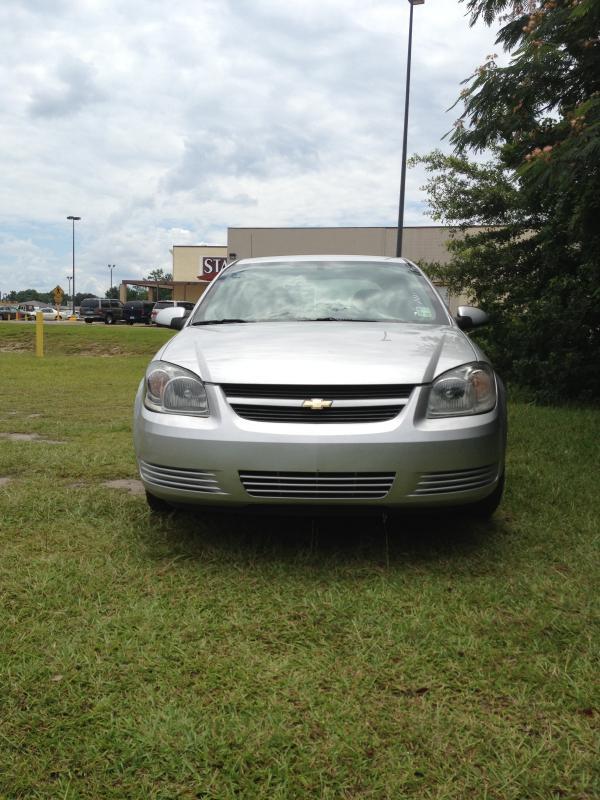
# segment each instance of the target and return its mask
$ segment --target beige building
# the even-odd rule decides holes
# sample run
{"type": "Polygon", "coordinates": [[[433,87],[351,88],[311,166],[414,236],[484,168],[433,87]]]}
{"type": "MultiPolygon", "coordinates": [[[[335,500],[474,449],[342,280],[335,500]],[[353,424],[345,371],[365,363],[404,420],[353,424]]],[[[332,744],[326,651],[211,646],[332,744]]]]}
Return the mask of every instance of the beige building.
{"type": "Polygon", "coordinates": [[[171,250],[172,258],[173,290],[173,299],[195,301],[199,298],[207,286],[227,262],[227,247],[223,245],[174,245],[171,250]]]}
{"type": "MultiPolygon", "coordinates": [[[[239,258],[286,255],[336,254],[353,255],[372,255],[394,257],[396,253],[397,227],[325,227],[321,228],[229,228],[227,249],[230,258],[239,258]]],[[[450,228],[441,226],[404,227],[403,244],[403,255],[414,261],[446,263],[450,258],[446,246],[450,236],[450,228]]]]}
{"type": "Polygon", "coordinates": [[[159,289],[167,289],[172,291],[172,299],[179,300],[196,301],[201,295],[210,282],[219,272],[227,262],[227,247],[223,245],[175,245],[171,248],[173,281],[164,281],[158,282],[141,279],[124,279],[120,286],[120,298],[122,302],[126,301],[128,287],[132,286],[145,289],[148,300],[153,301],[157,299],[159,289]]]}
{"type": "MultiPolygon", "coordinates": [[[[228,261],[244,258],[286,255],[310,255],[323,254],[395,256],[397,233],[396,227],[334,227],[312,228],[228,228],[227,245],[175,245],[171,248],[173,283],[160,285],[173,290],[173,299],[196,301],[228,261]]],[[[449,256],[446,245],[450,237],[450,228],[440,226],[423,226],[404,228],[403,255],[416,262],[435,262],[443,264],[448,262],[449,256]]],[[[439,287],[453,312],[464,298],[450,297],[443,287],[439,287]]],[[[148,287],[151,294],[156,294],[151,283],[130,281],[148,287]]]]}
{"type": "MultiPolygon", "coordinates": [[[[228,259],[288,255],[314,255],[318,254],[365,255],[392,257],[396,256],[397,227],[326,227],[322,228],[228,228],[228,259]]],[[[420,227],[405,227],[403,234],[403,256],[415,262],[446,263],[450,260],[446,244],[450,238],[450,228],[441,226],[424,226],[420,227]]],[[[466,302],[465,298],[450,296],[445,287],[437,286],[453,313],[459,304],[466,302]]]]}

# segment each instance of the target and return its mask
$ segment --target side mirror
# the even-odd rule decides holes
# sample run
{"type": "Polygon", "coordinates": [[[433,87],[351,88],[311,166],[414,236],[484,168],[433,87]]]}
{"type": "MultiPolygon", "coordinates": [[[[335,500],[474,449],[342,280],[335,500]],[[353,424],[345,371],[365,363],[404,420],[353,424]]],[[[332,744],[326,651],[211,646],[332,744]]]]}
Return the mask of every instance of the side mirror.
{"type": "Polygon", "coordinates": [[[158,311],[155,321],[157,326],[166,327],[172,327],[171,322],[176,318],[183,317],[186,309],[182,307],[168,307],[158,311]]]}
{"type": "Polygon", "coordinates": [[[481,327],[489,322],[489,317],[487,313],[476,307],[468,306],[459,306],[457,312],[455,319],[459,327],[463,330],[470,330],[474,328],[481,327]]]}
{"type": "Polygon", "coordinates": [[[187,316],[185,317],[174,317],[171,321],[170,328],[177,330],[181,330],[184,326],[187,320],[187,316]]]}

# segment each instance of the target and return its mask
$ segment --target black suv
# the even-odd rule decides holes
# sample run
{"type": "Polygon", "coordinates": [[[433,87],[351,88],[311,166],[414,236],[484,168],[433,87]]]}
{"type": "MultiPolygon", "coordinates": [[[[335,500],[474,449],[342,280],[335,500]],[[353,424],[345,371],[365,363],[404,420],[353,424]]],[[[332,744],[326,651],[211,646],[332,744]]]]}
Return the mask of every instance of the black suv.
{"type": "Polygon", "coordinates": [[[123,305],[119,300],[111,299],[87,298],[82,301],[80,306],[79,317],[87,323],[91,323],[95,321],[101,321],[109,325],[114,323],[123,319],[123,305]]]}
{"type": "Polygon", "coordinates": [[[150,316],[155,303],[151,301],[133,300],[124,304],[123,309],[123,320],[128,324],[132,325],[135,323],[143,323],[147,325],[150,324],[150,316]]]}

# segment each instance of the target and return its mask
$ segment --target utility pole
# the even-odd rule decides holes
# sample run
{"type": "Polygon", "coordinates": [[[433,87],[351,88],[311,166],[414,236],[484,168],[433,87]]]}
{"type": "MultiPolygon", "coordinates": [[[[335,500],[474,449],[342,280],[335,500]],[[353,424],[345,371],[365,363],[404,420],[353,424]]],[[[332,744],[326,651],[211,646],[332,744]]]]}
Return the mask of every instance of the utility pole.
{"type": "Polygon", "coordinates": [[[414,6],[424,4],[425,0],[409,0],[410,6],[410,13],[408,47],[405,98],[404,125],[400,190],[396,257],[402,256],[405,199],[406,177],[407,145],[410,90],[411,65],[412,45],[413,13],[414,6]]]}
{"type": "Polygon", "coordinates": [[[72,215],[67,217],[67,219],[72,221],[72,315],[75,316],[75,222],[81,220],[81,217],[72,215]]]}

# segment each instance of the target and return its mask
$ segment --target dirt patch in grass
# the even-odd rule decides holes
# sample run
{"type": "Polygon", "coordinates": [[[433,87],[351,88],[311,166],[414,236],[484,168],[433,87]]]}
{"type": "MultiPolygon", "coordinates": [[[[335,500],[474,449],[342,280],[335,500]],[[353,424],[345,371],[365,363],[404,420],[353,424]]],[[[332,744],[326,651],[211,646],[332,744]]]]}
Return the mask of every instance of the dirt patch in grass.
{"type": "Polygon", "coordinates": [[[45,438],[36,433],[0,433],[0,439],[11,441],[41,442],[45,444],[58,445],[66,444],[64,441],[52,440],[45,438]]]}
{"type": "Polygon", "coordinates": [[[102,485],[108,488],[128,491],[131,495],[143,495],[145,492],[143,485],[140,481],[132,479],[117,479],[119,480],[105,481],[102,485]]]}
{"type": "MultiPolygon", "coordinates": [[[[67,340],[61,340],[61,351],[68,354],[76,354],[85,356],[112,355],[124,355],[128,350],[118,346],[108,346],[102,342],[82,342],[78,340],[71,341],[67,340]]],[[[0,352],[11,353],[33,353],[34,349],[34,341],[30,335],[28,336],[21,335],[11,339],[5,339],[0,346],[0,352]]],[[[46,340],[45,345],[45,354],[48,355],[52,350],[53,340],[46,340]]]]}
{"type": "Polygon", "coordinates": [[[32,350],[32,346],[30,342],[15,340],[14,341],[4,342],[0,347],[0,352],[24,352],[32,350]]]}
{"type": "Polygon", "coordinates": [[[12,480],[12,478],[10,477],[4,476],[6,477],[0,477],[0,487],[3,487],[8,485],[12,480]]]}
{"type": "Polygon", "coordinates": [[[127,355],[128,351],[126,347],[122,347],[118,345],[109,344],[102,342],[89,342],[82,344],[76,342],[69,346],[65,346],[65,352],[84,356],[91,356],[110,357],[114,356],[127,355]]]}

